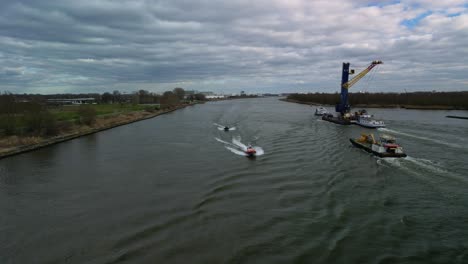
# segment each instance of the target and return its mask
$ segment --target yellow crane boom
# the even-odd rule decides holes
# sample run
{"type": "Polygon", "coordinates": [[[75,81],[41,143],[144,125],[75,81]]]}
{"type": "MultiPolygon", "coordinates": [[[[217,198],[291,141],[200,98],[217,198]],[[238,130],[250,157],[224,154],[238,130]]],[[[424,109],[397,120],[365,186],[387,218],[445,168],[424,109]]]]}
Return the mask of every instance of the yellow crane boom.
{"type": "Polygon", "coordinates": [[[342,87],[348,89],[350,88],[361,79],[368,73],[377,65],[379,64],[383,64],[383,62],[379,60],[374,60],[376,61],[372,61],[372,62],[367,68],[362,71],[349,81],[343,84],[342,87]]]}

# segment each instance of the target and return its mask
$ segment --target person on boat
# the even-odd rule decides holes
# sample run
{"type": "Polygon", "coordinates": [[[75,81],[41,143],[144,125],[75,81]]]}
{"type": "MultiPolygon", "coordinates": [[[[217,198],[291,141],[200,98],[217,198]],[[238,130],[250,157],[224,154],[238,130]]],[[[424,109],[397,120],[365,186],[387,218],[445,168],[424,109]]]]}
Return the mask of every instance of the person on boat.
{"type": "Polygon", "coordinates": [[[367,134],[362,133],[359,139],[356,140],[361,143],[366,143],[368,141],[368,137],[367,134]]]}
{"type": "Polygon", "coordinates": [[[257,152],[256,151],[251,145],[249,145],[246,150],[246,153],[249,155],[253,155],[257,152]]]}

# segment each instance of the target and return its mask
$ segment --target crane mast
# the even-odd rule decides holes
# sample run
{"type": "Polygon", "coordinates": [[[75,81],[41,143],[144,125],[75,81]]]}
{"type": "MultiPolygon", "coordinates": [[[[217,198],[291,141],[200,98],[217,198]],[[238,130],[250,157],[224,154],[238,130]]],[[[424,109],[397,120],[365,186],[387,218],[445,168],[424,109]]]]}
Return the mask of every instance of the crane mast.
{"type": "Polygon", "coordinates": [[[336,106],[336,112],[339,112],[343,116],[350,111],[350,108],[348,96],[348,89],[350,88],[361,79],[375,67],[379,64],[383,64],[383,62],[379,60],[375,60],[368,66],[362,71],[349,81],[349,75],[354,74],[354,70],[350,69],[350,63],[343,63],[342,73],[341,88],[340,102],[336,106]]]}

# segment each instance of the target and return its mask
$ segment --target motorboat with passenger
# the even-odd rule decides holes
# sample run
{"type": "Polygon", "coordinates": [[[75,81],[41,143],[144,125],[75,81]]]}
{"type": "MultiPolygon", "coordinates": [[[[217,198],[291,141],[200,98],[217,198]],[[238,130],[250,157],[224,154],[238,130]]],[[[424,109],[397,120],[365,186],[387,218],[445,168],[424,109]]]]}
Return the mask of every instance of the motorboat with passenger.
{"type": "Polygon", "coordinates": [[[245,152],[248,157],[253,157],[255,156],[257,152],[253,147],[249,145],[246,149],[245,152]]]}
{"type": "Polygon", "coordinates": [[[328,110],[322,106],[318,106],[320,107],[316,108],[315,113],[316,116],[322,116],[328,114],[329,114],[328,110]]]}

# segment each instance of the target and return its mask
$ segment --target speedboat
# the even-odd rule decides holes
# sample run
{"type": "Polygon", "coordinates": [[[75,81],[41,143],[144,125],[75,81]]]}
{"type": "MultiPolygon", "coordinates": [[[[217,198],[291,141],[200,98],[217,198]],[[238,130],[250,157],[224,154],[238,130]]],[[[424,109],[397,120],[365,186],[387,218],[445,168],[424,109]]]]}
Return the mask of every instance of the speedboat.
{"type": "Polygon", "coordinates": [[[368,134],[362,133],[360,138],[356,139],[350,139],[351,143],[355,146],[375,155],[383,158],[387,157],[398,158],[407,156],[403,151],[402,147],[396,143],[395,137],[388,135],[381,135],[378,141],[376,141],[373,134],[368,134]]]}
{"type": "Polygon", "coordinates": [[[245,151],[246,155],[249,157],[254,157],[256,153],[256,151],[253,147],[249,146],[245,151]]]}
{"type": "Polygon", "coordinates": [[[366,114],[362,114],[357,116],[356,124],[367,128],[378,128],[385,127],[385,123],[382,121],[374,120],[371,115],[366,114]]]}
{"type": "Polygon", "coordinates": [[[321,106],[317,108],[316,107],[315,114],[317,116],[322,116],[326,114],[329,114],[328,110],[325,108],[321,106]]]}
{"type": "Polygon", "coordinates": [[[223,131],[231,131],[236,130],[236,127],[232,126],[231,127],[227,125],[222,125],[215,123],[214,124],[216,127],[217,125],[218,130],[223,131]]]}

